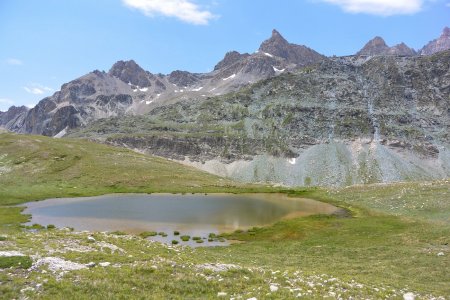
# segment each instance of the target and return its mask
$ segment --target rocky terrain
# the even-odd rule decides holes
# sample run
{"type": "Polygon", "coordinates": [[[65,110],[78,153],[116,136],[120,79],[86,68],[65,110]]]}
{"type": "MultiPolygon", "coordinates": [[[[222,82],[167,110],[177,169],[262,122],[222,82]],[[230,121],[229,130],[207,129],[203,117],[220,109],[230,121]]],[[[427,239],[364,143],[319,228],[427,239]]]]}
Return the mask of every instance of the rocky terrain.
{"type": "Polygon", "coordinates": [[[306,47],[289,43],[275,29],[270,38],[262,43],[258,51],[252,54],[229,51],[211,73],[197,74],[184,71],[175,71],[168,75],[154,74],[144,70],[133,61],[119,61],[107,72],[95,71],[62,86],[61,91],[43,100],[33,109],[14,108],[0,115],[0,124],[11,131],[57,136],[84,137],[170,158],[216,174],[248,182],[273,182],[288,185],[347,185],[365,183],[445,178],[450,174],[449,138],[450,50],[438,51],[445,48],[448,31],[446,27],[443,35],[435,41],[429,52],[419,51],[420,55],[403,43],[390,48],[379,36],[370,41],[355,56],[327,58],[306,47]]]}

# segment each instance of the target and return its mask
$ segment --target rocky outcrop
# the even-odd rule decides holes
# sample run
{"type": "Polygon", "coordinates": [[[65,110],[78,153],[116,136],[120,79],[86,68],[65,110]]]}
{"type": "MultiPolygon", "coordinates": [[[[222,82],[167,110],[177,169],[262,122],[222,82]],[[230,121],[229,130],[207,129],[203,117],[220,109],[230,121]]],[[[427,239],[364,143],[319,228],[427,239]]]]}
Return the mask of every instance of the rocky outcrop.
{"type": "Polygon", "coordinates": [[[430,42],[422,48],[419,52],[420,55],[431,55],[438,52],[448,50],[450,49],[450,29],[449,27],[445,27],[440,37],[430,42]]]}
{"type": "Polygon", "coordinates": [[[377,36],[368,42],[356,55],[361,56],[381,56],[386,55],[407,56],[411,56],[416,55],[416,52],[405,44],[403,43],[390,47],[386,44],[383,38],[377,36]]]}

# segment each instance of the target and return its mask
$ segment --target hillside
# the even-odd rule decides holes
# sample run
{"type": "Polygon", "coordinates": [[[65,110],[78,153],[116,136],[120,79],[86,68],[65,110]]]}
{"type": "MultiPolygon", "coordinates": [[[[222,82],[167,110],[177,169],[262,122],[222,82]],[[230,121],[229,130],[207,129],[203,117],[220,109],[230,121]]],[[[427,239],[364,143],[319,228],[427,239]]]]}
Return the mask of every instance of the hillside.
{"type": "Polygon", "coordinates": [[[125,149],[103,145],[81,140],[66,139],[62,140],[40,136],[22,135],[3,133],[0,137],[0,205],[4,205],[20,203],[25,201],[64,196],[79,196],[96,195],[108,193],[143,192],[181,192],[217,190],[227,187],[231,188],[237,185],[229,181],[178,163],[169,161],[165,159],[141,154],[125,149]]]}

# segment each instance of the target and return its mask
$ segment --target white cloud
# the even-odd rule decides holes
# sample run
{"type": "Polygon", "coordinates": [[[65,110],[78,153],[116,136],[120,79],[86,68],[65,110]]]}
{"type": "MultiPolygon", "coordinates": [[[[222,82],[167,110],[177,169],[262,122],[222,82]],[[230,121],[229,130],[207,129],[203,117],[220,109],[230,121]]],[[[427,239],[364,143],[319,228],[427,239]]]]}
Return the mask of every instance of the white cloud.
{"type": "Polygon", "coordinates": [[[450,7],[450,2],[446,3],[446,6],[449,7],[450,7]]]}
{"type": "Polygon", "coordinates": [[[23,87],[26,92],[36,95],[41,95],[48,92],[54,91],[54,89],[39,84],[33,83],[33,84],[23,87]]]}
{"type": "Polygon", "coordinates": [[[351,13],[364,13],[376,15],[387,16],[402,14],[413,14],[418,12],[421,10],[425,0],[322,0],[320,1],[340,6],[344,11],[351,13]]]}
{"type": "Polygon", "coordinates": [[[8,58],[7,60],[6,58],[6,63],[10,65],[23,65],[23,61],[20,60],[16,58],[8,58]]]}
{"type": "Polygon", "coordinates": [[[14,103],[15,102],[10,99],[4,98],[0,98],[0,104],[9,105],[13,105],[14,103]]]}
{"type": "Polygon", "coordinates": [[[207,25],[209,21],[216,17],[211,12],[202,9],[190,0],[122,0],[124,4],[129,7],[137,9],[144,13],[145,15],[150,16],[160,15],[177,18],[185,22],[197,25],[207,25]]]}

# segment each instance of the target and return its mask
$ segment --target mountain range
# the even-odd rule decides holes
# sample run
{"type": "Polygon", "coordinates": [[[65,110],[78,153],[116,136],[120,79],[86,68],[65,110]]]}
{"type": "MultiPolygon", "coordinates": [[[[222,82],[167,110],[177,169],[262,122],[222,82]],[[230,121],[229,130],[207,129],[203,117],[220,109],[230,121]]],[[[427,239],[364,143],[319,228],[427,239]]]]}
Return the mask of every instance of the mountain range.
{"type": "Polygon", "coordinates": [[[450,175],[449,133],[450,121],[450,29],[446,27],[441,36],[417,51],[402,43],[389,48],[381,37],[372,38],[355,56],[327,57],[305,46],[288,43],[275,29],[270,38],[262,43],[257,52],[250,54],[231,51],[208,73],[193,73],[177,70],[167,75],[151,73],[142,69],[134,60],[116,62],[108,72],[96,70],[64,85],[53,96],[42,99],[34,108],[12,107],[6,112],[0,112],[0,125],[11,131],[59,137],[67,136],[88,138],[174,159],[220,175],[251,182],[269,181],[289,185],[347,185],[361,183],[422,179],[444,178],[450,175]]]}

